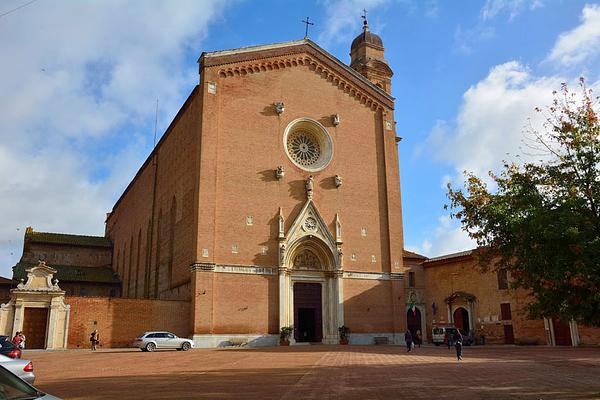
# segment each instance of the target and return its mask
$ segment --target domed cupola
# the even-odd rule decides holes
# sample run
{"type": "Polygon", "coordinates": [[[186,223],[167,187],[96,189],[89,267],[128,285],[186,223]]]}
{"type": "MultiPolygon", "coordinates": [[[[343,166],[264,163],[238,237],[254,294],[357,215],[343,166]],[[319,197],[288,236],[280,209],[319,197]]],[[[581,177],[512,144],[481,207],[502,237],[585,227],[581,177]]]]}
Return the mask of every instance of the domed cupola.
{"type": "Polygon", "coordinates": [[[384,57],[384,48],[382,39],[377,34],[373,33],[369,30],[368,22],[365,17],[363,25],[363,32],[358,35],[352,42],[350,55],[351,59],[350,67],[360,73],[368,79],[374,84],[389,94],[391,94],[391,79],[393,73],[384,57]]]}
{"type": "Polygon", "coordinates": [[[378,47],[382,51],[384,51],[383,43],[381,38],[376,34],[369,31],[368,24],[366,19],[363,24],[363,32],[356,37],[353,41],[351,47],[351,53],[361,45],[364,43],[369,45],[373,47],[378,47]]]}

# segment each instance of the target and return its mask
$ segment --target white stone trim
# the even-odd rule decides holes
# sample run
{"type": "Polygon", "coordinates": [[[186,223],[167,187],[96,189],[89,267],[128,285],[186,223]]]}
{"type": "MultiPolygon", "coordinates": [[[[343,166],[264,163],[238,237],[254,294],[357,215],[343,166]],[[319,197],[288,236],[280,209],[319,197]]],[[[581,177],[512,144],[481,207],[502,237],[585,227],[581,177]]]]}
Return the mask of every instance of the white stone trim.
{"type": "Polygon", "coordinates": [[[343,278],[348,279],[378,280],[402,280],[405,275],[402,273],[398,273],[376,272],[369,272],[347,271],[343,271],[343,278]]]}
{"type": "Polygon", "coordinates": [[[277,275],[279,269],[275,267],[265,267],[250,265],[221,264],[203,263],[196,263],[191,266],[191,271],[208,271],[220,273],[245,274],[256,275],[277,275]]]}
{"type": "Polygon", "coordinates": [[[360,272],[344,271],[343,278],[347,279],[351,279],[374,280],[390,280],[390,273],[381,272],[383,273],[375,272],[360,272]]]}

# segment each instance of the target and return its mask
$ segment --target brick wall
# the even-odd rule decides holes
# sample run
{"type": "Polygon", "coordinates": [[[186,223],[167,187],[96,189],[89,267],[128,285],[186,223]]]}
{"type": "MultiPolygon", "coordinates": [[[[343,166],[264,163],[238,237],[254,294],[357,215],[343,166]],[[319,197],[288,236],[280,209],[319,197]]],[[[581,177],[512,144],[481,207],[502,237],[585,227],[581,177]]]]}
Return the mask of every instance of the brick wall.
{"type": "Polygon", "coordinates": [[[25,242],[24,249],[21,261],[37,263],[40,260],[45,260],[49,266],[55,265],[71,265],[91,267],[104,266],[111,265],[112,248],[88,246],[78,246],[65,244],[43,243],[35,243],[25,242]]]}
{"type": "Polygon", "coordinates": [[[163,300],[85,297],[66,297],[65,303],[71,305],[68,340],[68,348],[85,348],[90,346],[89,337],[94,328],[97,328],[100,334],[101,347],[128,347],[136,336],[145,331],[156,330],[164,330],[172,332],[179,336],[186,337],[190,335],[190,304],[186,301],[173,301],[163,300]]]}
{"type": "MultiPolygon", "coordinates": [[[[344,325],[350,328],[353,333],[388,333],[394,331],[394,323],[392,301],[392,283],[388,281],[348,279],[343,279],[344,291],[344,325]]],[[[400,332],[405,323],[402,327],[398,328],[396,332],[400,332]]],[[[405,316],[401,319],[405,321],[405,316]]]]}
{"type": "Polygon", "coordinates": [[[600,346],[600,327],[587,327],[582,325],[578,325],[578,331],[581,345],[585,345],[600,346]]]}

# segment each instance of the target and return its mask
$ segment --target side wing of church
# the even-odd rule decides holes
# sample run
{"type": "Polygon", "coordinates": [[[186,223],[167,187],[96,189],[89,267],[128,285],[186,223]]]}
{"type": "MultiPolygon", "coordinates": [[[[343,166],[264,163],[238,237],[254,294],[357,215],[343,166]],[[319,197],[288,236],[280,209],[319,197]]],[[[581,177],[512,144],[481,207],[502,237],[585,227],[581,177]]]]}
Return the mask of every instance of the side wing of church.
{"type": "Polygon", "coordinates": [[[114,244],[112,264],[123,281],[123,296],[191,300],[190,327],[199,346],[216,346],[224,340],[241,336],[259,343],[275,343],[281,327],[294,327],[294,341],[338,343],[338,327],[348,326],[357,342],[372,343],[375,336],[399,343],[406,325],[402,257],[402,226],[398,158],[390,85],[392,72],[385,60],[381,38],[369,32],[367,24],[352,44],[350,68],[308,39],[276,44],[205,53],[199,59],[200,81],[147,161],[120,198],[107,219],[106,234],[114,244]]]}

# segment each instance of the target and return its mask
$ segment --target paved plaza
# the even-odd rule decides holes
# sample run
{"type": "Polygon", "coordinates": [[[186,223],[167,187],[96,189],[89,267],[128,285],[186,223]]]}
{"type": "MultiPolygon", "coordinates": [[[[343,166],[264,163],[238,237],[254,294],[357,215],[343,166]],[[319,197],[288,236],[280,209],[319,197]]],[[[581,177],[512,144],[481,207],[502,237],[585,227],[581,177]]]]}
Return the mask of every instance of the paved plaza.
{"type": "Polygon", "coordinates": [[[315,345],[250,349],[193,350],[188,352],[168,351],[146,353],[130,349],[113,349],[94,352],[80,350],[61,352],[25,351],[24,357],[33,360],[39,388],[57,396],[68,399],[362,399],[600,399],[600,349],[580,348],[514,347],[465,347],[464,361],[457,362],[453,351],[443,347],[424,347],[407,354],[404,348],[397,346],[337,346],[315,345]]]}

